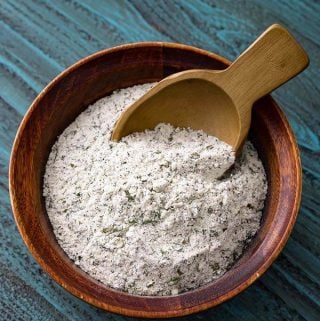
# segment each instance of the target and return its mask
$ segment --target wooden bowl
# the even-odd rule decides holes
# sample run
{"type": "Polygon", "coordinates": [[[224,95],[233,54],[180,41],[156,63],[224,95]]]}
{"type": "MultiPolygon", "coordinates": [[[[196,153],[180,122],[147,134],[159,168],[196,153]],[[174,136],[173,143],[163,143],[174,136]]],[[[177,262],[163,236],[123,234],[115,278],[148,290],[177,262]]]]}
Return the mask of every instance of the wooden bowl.
{"type": "Polygon", "coordinates": [[[200,49],[177,44],[155,42],[131,44],[108,49],[83,59],[60,74],[37,97],[26,114],[19,128],[14,144],[10,161],[9,180],[12,209],[19,230],[27,246],[40,265],[57,283],[76,296],[97,307],[113,312],[129,316],[161,318],[188,315],[217,305],[233,297],[254,282],[272,263],[285,245],[297,216],[301,193],[301,167],[298,149],[291,129],[282,111],[270,96],[261,99],[254,107],[250,136],[262,159],[267,172],[269,188],[263,215],[262,226],[244,254],[234,267],[219,279],[197,289],[179,295],[162,297],[136,296],[114,290],[93,279],[75,265],[58,245],[46,212],[42,191],[44,169],[51,148],[57,137],[87,106],[116,89],[123,88],[142,83],[158,81],[170,74],[191,68],[224,69],[229,63],[226,59],[200,49]]]}

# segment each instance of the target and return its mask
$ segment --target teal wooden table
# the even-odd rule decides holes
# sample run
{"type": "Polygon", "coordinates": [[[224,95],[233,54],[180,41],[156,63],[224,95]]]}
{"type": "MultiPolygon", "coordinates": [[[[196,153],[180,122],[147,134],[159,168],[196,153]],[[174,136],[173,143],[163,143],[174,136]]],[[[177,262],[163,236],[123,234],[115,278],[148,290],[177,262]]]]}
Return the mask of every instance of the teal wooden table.
{"type": "Polygon", "coordinates": [[[301,1],[295,0],[217,1],[203,0],[141,1],[55,0],[51,1],[31,0],[0,0],[0,253],[0,320],[37,320],[70,320],[74,321],[125,320],[130,319],[101,311],[75,298],[52,281],[41,269],[28,252],[24,245],[13,220],[9,201],[7,173],[11,147],[18,126],[29,105],[43,87],[61,71],[81,58],[102,49],[124,43],[150,40],[180,42],[210,50],[232,60],[271,23],[280,22],[287,26],[301,43],[310,56],[311,65],[304,73],[276,91],[273,95],[283,108],[295,132],[300,149],[303,165],[303,193],[301,210],[293,232],[282,254],[267,272],[252,286],[232,300],[214,309],[184,319],[255,321],[260,320],[320,320],[320,217],[319,213],[320,203],[320,139],[320,1],[315,0],[301,1]]]}

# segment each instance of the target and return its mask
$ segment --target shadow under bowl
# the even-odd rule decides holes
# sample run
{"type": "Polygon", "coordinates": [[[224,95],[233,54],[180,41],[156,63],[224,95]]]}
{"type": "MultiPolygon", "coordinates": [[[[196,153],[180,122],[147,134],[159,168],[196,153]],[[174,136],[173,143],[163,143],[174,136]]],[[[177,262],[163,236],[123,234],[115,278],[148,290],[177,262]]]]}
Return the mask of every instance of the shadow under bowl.
{"type": "Polygon", "coordinates": [[[257,149],[266,169],[268,181],[268,193],[263,213],[262,226],[244,254],[230,270],[220,278],[200,288],[177,295],[164,297],[136,296],[114,290],[93,279],[75,265],[58,245],[46,212],[42,190],[44,169],[52,146],[58,136],[88,105],[118,89],[144,83],[158,81],[173,73],[189,69],[223,69],[230,64],[226,59],[200,49],[178,44],[153,42],[125,45],[102,51],[83,59],[60,74],[40,93],[27,112],[19,128],[14,144],[11,156],[9,174],[10,197],[14,216],[21,235],[29,250],[46,272],[59,284],[74,295],[95,306],[105,310],[129,316],[161,318],[188,315],[217,305],[233,297],[250,285],[270,266],[285,245],[297,216],[301,193],[301,167],[299,154],[293,133],[283,113],[271,97],[267,96],[257,102],[253,109],[250,139],[257,149]]]}

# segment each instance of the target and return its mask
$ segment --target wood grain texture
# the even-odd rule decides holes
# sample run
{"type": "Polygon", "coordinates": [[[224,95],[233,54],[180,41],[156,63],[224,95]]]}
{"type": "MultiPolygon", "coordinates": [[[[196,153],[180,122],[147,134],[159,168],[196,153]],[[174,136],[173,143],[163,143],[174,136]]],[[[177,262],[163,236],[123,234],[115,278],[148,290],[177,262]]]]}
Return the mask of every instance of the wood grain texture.
{"type": "Polygon", "coordinates": [[[278,24],[273,24],[256,39],[226,70],[220,71],[205,69],[194,69],[172,74],[164,79],[125,110],[121,114],[113,128],[111,139],[117,141],[132,133],[152,129],[160,123],[169,123],[177,127],[188,127],[197,130],[202,130],[208,134],[214,136],[232,146],[237,155],[240,155],[249,131],[253,104],[260,98],[268,94],[304,70],[309,64],[308,56],[287,29],[278,24]]]}
{"type": "Polygon", "coordinates": [[[58,73],[79,59],[96,51],[119,44],[138,41],[173,41],[189,44],[215,52],[232,60],[254,40],[256,36],[270,24],[280,22],[287,26],[310,55],[311,65],[303,74],[276,91],[273,95],[283,108],[296,135],[301,153],[303,169],[303,184],[302,205],[294,231],[285,249],[278,259],[261,279],[236,298],[212,310],[184,319],[230,320],[318,320],[320,313],[320,228],[319,207],[320,174],[319,169],[320,147],[319,133],[320,129],[319,96],[320,85],[319,62],[320,38],[319,1],[305,0],[208,1],[204,0],[184,1],[173,0],[169,1],[133,1],[59,0],[51,1],[5,0],[0,3],[0,204],[0,320],[123,320],[127,318],[105,313],[75,298],[57,285],[40,269],[26,249],[14,224],[9,203],[7,174],[10,151],[17,127],[26,110],[39,91],[58,73]]]}

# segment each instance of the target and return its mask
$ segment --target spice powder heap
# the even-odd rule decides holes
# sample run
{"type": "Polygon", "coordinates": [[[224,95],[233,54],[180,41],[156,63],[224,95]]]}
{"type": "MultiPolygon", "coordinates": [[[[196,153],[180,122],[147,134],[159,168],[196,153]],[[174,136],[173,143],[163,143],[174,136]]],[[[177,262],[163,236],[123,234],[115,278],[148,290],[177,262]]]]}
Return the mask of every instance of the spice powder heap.
{"type": "Polygon", "coordinates": [[[264,168],[252,144],[246,142],[241,159],[236,161],[231,146],[201,131],[175,128],[167,124],[160,124],[153,130],[126,136],[120,143],[110,142],[111,130],[120,113],[149,89],[153,84],[146,84],[120,90],[88,107],[61,135],[53,147],[46,166],[43,191],[48,215],[59,243],[70,258],[83,270],[96,279],[111,287],[138,295],[174,295],[203,285],[223,275],[239,257],[260,226],[261,213],[266,195],[267,185],[264,168]],[[221,176],[234,162],[233,166],[225,175],[221,176]]]}

